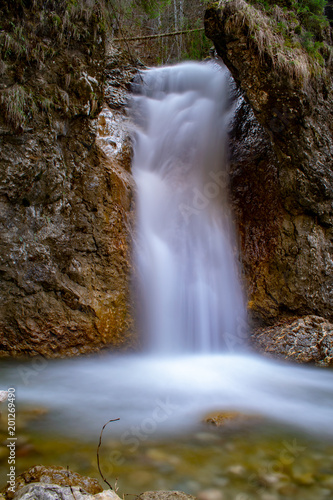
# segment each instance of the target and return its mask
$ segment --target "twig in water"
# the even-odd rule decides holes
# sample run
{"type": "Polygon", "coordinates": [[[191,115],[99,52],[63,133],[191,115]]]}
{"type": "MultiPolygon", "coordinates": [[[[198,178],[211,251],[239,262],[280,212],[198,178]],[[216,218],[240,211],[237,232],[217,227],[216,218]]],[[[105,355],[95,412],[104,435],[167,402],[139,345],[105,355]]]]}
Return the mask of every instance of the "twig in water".
{"type": "Polygon", "coordinates": [[[102,428],[98,445],[97,450],[97,464],[100,475],[104,482],[108,485],[111,490],[113,490],[112,486],[110,484],[105,478],[102,472],[100,467],[99,452],[102,441],[102,435],[104,430],[107,425],[111,422],[119,421],[121,419],[119,418],[115,419],[112,419],[105,423],[102,428]]]}

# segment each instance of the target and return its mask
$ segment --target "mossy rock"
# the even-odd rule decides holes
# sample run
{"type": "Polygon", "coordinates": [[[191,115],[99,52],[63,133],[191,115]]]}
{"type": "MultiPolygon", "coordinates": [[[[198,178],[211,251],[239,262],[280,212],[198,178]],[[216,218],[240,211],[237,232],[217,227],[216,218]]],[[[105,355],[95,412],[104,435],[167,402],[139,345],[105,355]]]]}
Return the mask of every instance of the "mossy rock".
{"type": "MultiPolygon", "coordinates": [[[[93,495],[97,494],[103,491],[103,489],[97,480],[92,478],[83,476],[59,466],[52,466],[46,467],[41,465],[37,465],[17,476],[15,490],[16,492],[28,484],[33,483],[39,483],[56,484],[60,486],[76,486],[93,495]]],[[[13,498],[14,494],[6,487],[2,492],[6,500],[9,500],[13,498]]]]}

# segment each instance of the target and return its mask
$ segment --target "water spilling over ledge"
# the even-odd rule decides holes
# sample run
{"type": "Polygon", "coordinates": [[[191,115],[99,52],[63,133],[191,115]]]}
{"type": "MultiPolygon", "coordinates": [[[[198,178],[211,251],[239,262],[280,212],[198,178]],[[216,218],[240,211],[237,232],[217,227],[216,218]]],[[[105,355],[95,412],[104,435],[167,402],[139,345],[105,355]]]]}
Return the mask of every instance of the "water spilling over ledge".
{"type": "Polygon", "coordinates": [[[244,329],[246,332],[246,315],[242,293],[238,279],[237,254],[227,197],[228,176],[226,157],[228,124],[231,117],[228,70],[216,64],[185,63],[174,67],[164,67],[142,72],[134,89],[136,94],[132,100],[132,108],[137,126],[134,135],[133,173],[138,187],[138,244],[136,248],[137,264],[142,295],[142,329],[147,336],[146,344],[149,351],[163,353],[220,352],[234,345],[244,343],[244,329]]]}

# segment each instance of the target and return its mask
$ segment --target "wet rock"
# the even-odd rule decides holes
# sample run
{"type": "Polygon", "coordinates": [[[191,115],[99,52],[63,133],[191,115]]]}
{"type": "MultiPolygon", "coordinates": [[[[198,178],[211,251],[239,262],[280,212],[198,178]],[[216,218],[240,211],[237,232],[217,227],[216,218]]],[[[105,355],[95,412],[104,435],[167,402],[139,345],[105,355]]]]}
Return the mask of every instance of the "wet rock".
{"type": "Polygon", "coordinates": [[[333,324],[321,317],[315,316],[306,316],[302,318],[288,320],[269,327],[259,329],[253,334],[252,339],[256,350],[268,356],[294,361],[300,363],[311,363],[320,366],[333,366],[333,324]]]}
{"type": "Polygon", "coordinates": [[[207,416],[203,421],[216,427],[232,427],[234,428],[239,427],[243,427],[250,424],[255,424],[260,421],[260,417],[248,415],[236,412],[221,412],[219,413],[215,413],[207,416]]]}
{"type": "Polygon", "coordinates": [[[204,490],[200,491],[197,495],[197,498],[200,500],[223,500],[224,496],[222,491],[217,489],[206,489],[208,490],[204,490]]]}
{"type": "MultiPolygon", "coordinates": [[[[333,320],[333,272],[332,249],[333,219],[333,134],[331,117],[333,106],[332,68],[329,61],[325,62],[326,77],[305,75],[310,63],[307,55],[303,52],[302,81],[293,74],[296,56],[289,65],[278,67],[271,55],[269,43],[260,47],[252,35],[254,14],[262,22],[263,14],[243,0],[213,2],[206,11],[205,20],[206,35],[214,42],[216,50],[229,69],[244,99],[238,102],[235,121],[231,133],[231,182],[233,202],[238,222],[243,250],[245,275],[249,297],[249,307],[253,318],[269,323],[281,315],[297,315],[316,314],[333,320]]],[[[327,41],[331,45],[330,34],[326,31],[327,41]]]]}
{"type": "Polygon", "coordinates": [[[246,470],[244,466],[240,464],[236,464],[236,465],[229,466],[226,471],[233,475],[238,476],[242,476],[245,474],[246,470]]]}
{"type": "Polygon", "coordinates": [[[229,152],[231,201],[236,220],[240,240],[244,286],[249,298],[250,310],[254,319],[275,316],[279,310],[277,304],[271,297],[263,285],[263,277],[267,272],[267,262],[273,259],[279,239],[279,226],[284,215],[278,188],[278,161],[270,143],[269,137],[264,128],[260,125],[251,108],[244,98],[241,92],[236,91],[236,108],[229,134],[229,152]]]}
{"type": "MultiPolygon", "coordinates": [[[[57,485],[57,488],[65,487],[64,492],[70,491],[71,486],[79,489],[84,490],[85,494],[89,494],[94,495],[103,491],[103,489],[97,480],[92,478],[83,476],[59,466],[47,467],[40,465],[36,465],[23,473],[16,478],[15,492],[16,491],[15,497],[23,488],[32,483],[38,483],[39,487],[35,491],[33,487],[25,490],[29,495],[39,491],[40,495],[47,485],[57,485]]],[[[3,492],[7,500],[11,499],[15,496],[7,487],[3,492]]],[[[31,497],[23,497],[27,499],[31,497]]],[[[51,489],[50,492],[55,491],[51,489]]]]}

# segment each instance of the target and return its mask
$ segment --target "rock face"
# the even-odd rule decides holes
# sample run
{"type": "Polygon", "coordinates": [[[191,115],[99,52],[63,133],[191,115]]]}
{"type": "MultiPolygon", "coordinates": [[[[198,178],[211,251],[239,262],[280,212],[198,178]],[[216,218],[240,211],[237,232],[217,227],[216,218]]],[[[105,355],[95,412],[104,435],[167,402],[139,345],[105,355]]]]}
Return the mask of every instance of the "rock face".
{"type": "MultiPolygon", "coordinates": [[[[239,104],[231,137],[231,161],[233,196],[239,223],[244,255],[244,266],[248,283],[250,306],[254,317],[270,321],[282,314],[316,314],[329,318],[333,318],[333,161],[333,125],[331,117],[333,108],[332,71],[329,60],[325,60],[325,71],[320,75],[313,75],[314,70],[308,57],[303,51],[289,53],[281,41],[281,51],[274,55],[265,37],[269,31],[255,31],[255,23],[270,26],[263,13],[242,0],[214,3],[206,12],[205,21],[206,33],[214,42],[217,52],[230,70],[245,99],[239,104]]],[[[331,43],[330,34],[326,31],[327,44],[331,43]]],[[[271,44],[278,39],[272,35],[271,44]]]]}
{"type": "Polygon", "coordinates": [[[333,366],[333,324],[318,316],[307,316],[296,320],[292,319],[273,326],[259,329],[253,334],[252,339],[254,347],[265,355],[271,357],[293,361],[300,363],[308,363],[315,364],[319,366],[333,366]]]}
{"type": "Polygon", "coordinates": [[[266,317],[274,313],[275,307],[272,311],[272,300],[267,294],[263,281],[263,277],[266,273],[267,264],[274,256],[279,237],[279,226],[284,213],[279,196],[277,158],[271,146],[268,134],[256,119],[250,106],[240,92],[236,96],[237,102],[235,115],[231,125],[230,138],[230,183],[233,209],[236,216],[242,251],[242,266],[244,270],[247,293],[250,298],[249,306],[254,312],[255,318],[266,317]]]}
{"type": "Polygon", "coordinates": [[[116,105],[118,114],[108,111],[112,119],[108,129],[119,124],[119,107],[124,101],[128,72],[117,80],[122,65],[126,68],[126,61],[114,52],[112,62],[105,59],[103,17],[99,2],[49,2],[45,9],[42,1],[0,2],[5,18],[1,34],[4,40],[0,63],[0,163],[0,287],[1,293],[0,316],[0,356],[41,355],[50,357],[79,354],[92,351],[108,345],[121,346],[129,342],[132,321],[129,309],[129,231],[133,183],[129,172],[130,150],[126,142],[109,142],[108,158],[103,150],[105,127],[103,115],[98,119],[104,97],[104,80],[112,75],[118,65],[117,73],[108,87],[108,92],[117,96],[116,105]],[[98,128],[101,136],[97,145],[98,128]]]}

